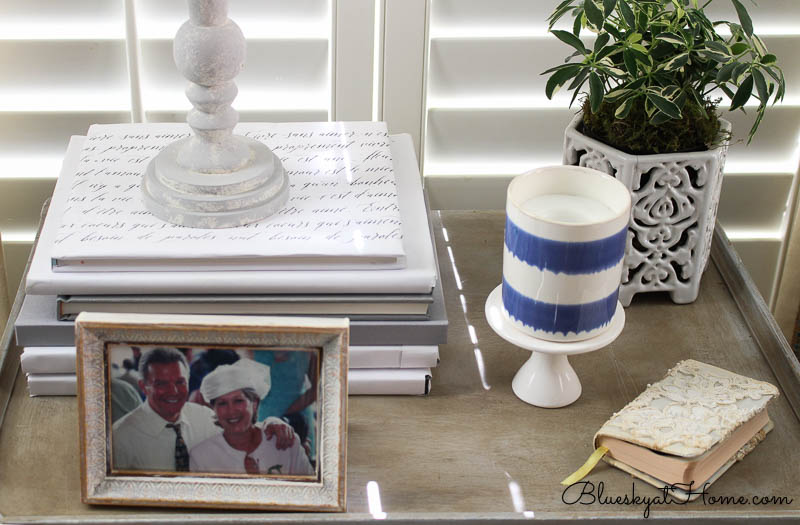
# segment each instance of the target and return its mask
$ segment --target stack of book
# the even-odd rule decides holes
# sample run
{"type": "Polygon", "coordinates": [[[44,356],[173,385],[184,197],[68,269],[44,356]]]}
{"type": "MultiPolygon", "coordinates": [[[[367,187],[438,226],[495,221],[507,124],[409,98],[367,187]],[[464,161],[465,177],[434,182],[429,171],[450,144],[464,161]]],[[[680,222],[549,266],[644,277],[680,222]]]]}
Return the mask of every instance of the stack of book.
{"type": "Polygon", "coordinates": [[[324,123],[239,124],[237,132],[265,142],[282,159],[290,177],[290,202],[274,217],[252,225],[222,230],[189,229],[167,224],[144,211],[139,196],[139,173],[164,145],[189,133],[183,124],[112,125],[92,126],[87,137],[72,137],[26,278],[26,297],[15,326],[18,345],[23,346],[22,365],[32,395],[69,395],[75,392],[74,318],[82,311],[117,312],[327,316],[350,317],[350,394],[427,394],[431,386],[431,368],[438,364],[438,345],[445,343],[448,325],[427,208],[411,139],[406,135],[389,136],[384,123],[324,123]]]}

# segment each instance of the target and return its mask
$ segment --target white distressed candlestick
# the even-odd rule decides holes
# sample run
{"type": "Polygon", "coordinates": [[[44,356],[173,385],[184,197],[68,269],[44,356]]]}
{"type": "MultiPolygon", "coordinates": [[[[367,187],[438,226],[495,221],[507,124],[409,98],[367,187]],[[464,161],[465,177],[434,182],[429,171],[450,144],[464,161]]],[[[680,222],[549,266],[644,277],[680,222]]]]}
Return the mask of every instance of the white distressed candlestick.
{"type": "Polygon", "coordinates": [[[190,19],[181,26],[174,40],[173,55],[178,69],[190,83],[185,92],[194,107],[188,114],[187,122],[195,132],[193,136],[171,143],[149,163],[142,181],[142,191],[145,207],[156,216],[170,223],[199,228],[224,228],[238,226],[258,221],[279,210],[288,200],[288,177],[280,161],[268,147],[258,141],[233,134],[232,130],[238,121],[238,113],[230,106],[238,91],[233,80],[243,67],[246,51],[246,42],[240,28],[227,17],[227,0],[189,0],[190,19]]]}

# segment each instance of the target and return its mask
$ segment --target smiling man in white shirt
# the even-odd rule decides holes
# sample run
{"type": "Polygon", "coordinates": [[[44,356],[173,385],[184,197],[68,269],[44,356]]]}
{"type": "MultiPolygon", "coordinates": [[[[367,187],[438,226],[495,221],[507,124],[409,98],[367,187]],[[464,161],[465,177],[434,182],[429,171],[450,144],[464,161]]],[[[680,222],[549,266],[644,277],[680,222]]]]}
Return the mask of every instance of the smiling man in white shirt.
{"type": "MultiPolygon", "coordinates": [[[[188,450],[195,445],[221,432],[221,428],[215,425],[213,411],[205,406],[188,402],[189,367],[183,354],[175,348],[155,348],[142,356],[140,364],[140,388],[146,393],[146,401],[141,405],[114,423],[112,430],[112,443],[113,469],[119,470],[170,471],[188,471],[189,465],[188,450]]],[[[279,450],[290,446],[294,440],[294,434],[290,426],[273,418],[263,431],[267,440],[275,436],[279,450]]]]}

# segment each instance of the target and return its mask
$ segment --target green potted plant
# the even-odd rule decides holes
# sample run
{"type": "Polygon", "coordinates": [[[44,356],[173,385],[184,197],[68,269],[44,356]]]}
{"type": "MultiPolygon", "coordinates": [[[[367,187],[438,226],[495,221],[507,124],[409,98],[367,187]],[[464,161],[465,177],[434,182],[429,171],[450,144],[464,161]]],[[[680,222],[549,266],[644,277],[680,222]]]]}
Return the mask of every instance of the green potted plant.
{"type": "Polygon", "coordinates": [[[730,99],[730,110],[741,109],[753,98],[758,102],[748,141],[754,136],[769,104],[784,99],[785,80],[776,58],[753,31],[752,21],[741,0],[730,0],[739,21],[710,21],[703,10],[714,0],[563,0],[549,18],[549,31],[573,50],[564,63],[542,73],[550,75],[545,88],[548,99],[563,85],[574,92],[571,104],[584,92],[581,113],[570,123],[565,134],[564,163],[591,167],[615,175],[632,191],[633,205],[620,296],[621,303],[628,305],[636,292],[667,291],[676,303],[691,303],[698,295],[700,277],[708,259],[731,124],[719,117],[718,108],[722,93],[730,99]],[[554,29],[555,24],[568,14],[574,19],[572,32],[554,29]],[[594,35],[593,45],[584,44],[581,33],[594,35]]]}

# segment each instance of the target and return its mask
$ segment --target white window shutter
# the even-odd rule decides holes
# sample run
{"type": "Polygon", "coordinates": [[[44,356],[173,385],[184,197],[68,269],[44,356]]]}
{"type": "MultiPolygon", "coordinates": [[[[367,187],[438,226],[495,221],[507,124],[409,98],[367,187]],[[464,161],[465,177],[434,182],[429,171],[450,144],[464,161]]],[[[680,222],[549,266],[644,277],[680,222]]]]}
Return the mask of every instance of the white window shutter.
{"type": "Polygon", "coordinates": [[[406,133],[410,134],[419,158],[425,154],[420,150],[423,123],[425,55],[427,4],[426,0],[385,0],[385,25],[383,57],[382,96],[382,120],[386,121],[390,133],[406,133]]]}

